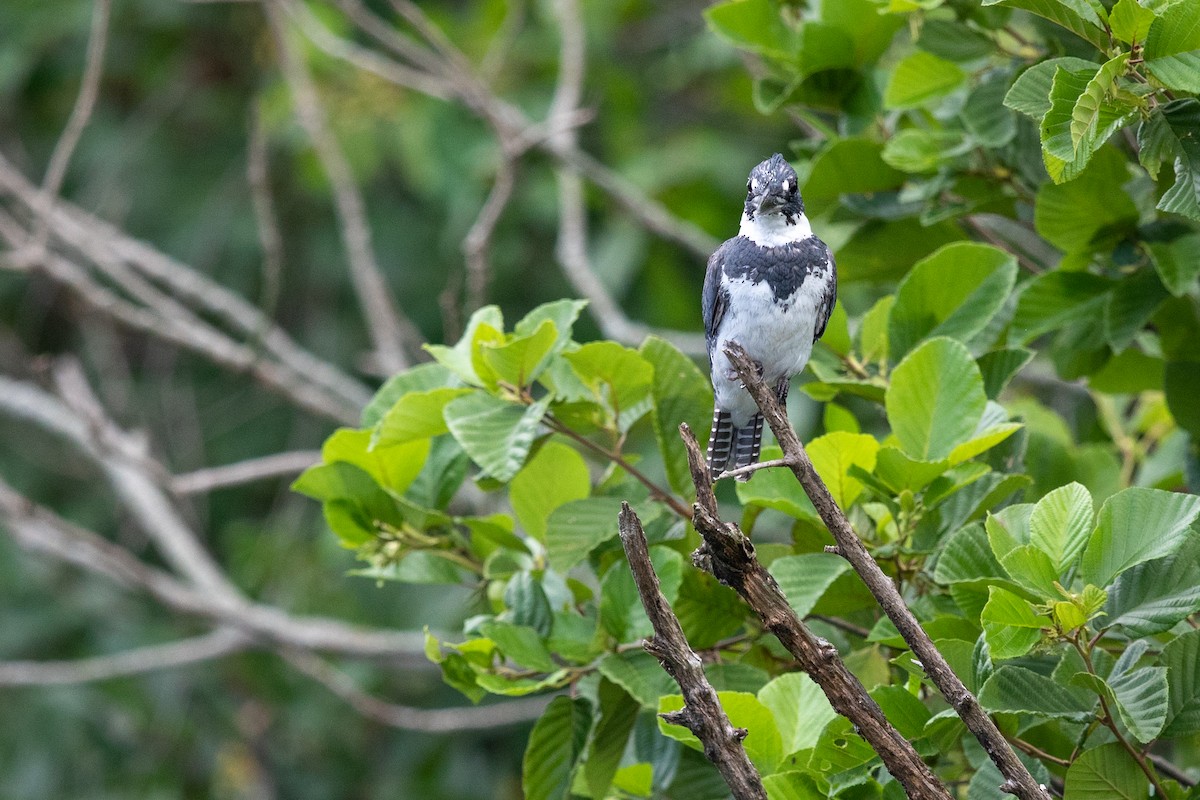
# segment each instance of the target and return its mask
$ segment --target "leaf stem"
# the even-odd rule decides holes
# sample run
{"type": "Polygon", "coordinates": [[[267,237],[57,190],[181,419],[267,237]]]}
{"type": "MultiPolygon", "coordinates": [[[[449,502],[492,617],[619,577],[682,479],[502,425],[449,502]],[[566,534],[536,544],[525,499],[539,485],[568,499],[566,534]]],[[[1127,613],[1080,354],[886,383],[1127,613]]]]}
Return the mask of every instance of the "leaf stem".
{"type": "Polygon", "coordinates": [[[543,419],[544,423],[554,431],[568,437],[585,448],[617,465],[645,486],[653,498],[665,504],[681,517],[691,520],[693,511],[671,493],[660,486],[618,454],[611,451],[583,436],[565,425],[551,414],[547,414],[543,419]]]}

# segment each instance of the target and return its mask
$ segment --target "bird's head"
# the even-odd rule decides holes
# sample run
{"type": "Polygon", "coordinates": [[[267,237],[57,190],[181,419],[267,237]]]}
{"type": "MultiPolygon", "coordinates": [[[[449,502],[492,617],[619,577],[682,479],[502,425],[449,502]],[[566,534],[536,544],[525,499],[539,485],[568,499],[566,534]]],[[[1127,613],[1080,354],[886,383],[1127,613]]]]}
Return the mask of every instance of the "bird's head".
{"type": "Polygon", "coordinates": [[[748,178],[745,211],[747,219],[752,220],[761,215],[780,214],[788,218],[789,222],[804,213],[804,204],[799,192],[798,179],[795,171],[781,154],[776,154],[752,168],[748,178]]]}

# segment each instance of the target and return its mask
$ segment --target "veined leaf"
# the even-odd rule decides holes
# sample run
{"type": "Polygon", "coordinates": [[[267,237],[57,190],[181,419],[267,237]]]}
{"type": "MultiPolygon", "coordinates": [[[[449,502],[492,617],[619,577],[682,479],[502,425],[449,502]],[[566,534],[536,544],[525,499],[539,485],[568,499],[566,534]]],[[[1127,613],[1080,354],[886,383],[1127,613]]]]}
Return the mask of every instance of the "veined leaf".
{"type": "Polygon", "coordinates": [[[825,592],[839,576],[848,571],[850,565],[841,557],[825,553],[807,553],[779,558],[772,562],[770,570],[793,609],[801,619],[809,614],[825,592]]]}
{"type": "Polygon", "coordinates": [[[1057,571],[1061,572],[1071,565],[1084,549],[1093,529],[1094,513],[1091,495],[1082,484],[1074,482],[1050,492],[1035,505],[1030,516],[1030,542],[1048,555],[1057,571]]]}
{"type": "Polygon", "coordinates": [[[1200,92],[1200,27],[1195,8],[1191,3],[1177,3],[1164,9],[1149,27],[1144,52],[1147,68],[1153,76],[1170,89],[1194,93],[1200,92]]]}
{"type": "Polygon", "coordinates": [[[962,69],[953,63],[921,50],[915,50],[893,68],[884,92],[884,106],[891,109],[903,109],[920,107],[941,98],[961,85],[966,76],[962,69]]]}
{"type": "Polygon", "coordinates": [[[783,756],[815,746],[825,725],[837,716],[821,688],[804,673],[790,672],[779,676],[762,688],[757,695],[761,703],[772,713],[781,736],[783,756]]]}
{"type": "Polygon", "coordinates": [[[1103,51],[1109,46],[1108,37],[1103,27],[1104,22],[1099,15],[1103,12],[1103,7],[1085,0],[984,0],[983,7],[1001,4],[1011,8],[1019,8],[1051,20],[1084,39],[1103,51]]]}
{"type": "Polygon", "coordinates": [[[1112,33],[1119,40],[1128,44],[1144,42],[1151,26],[1157,15],[1154,11],[1144,6],[1136,0],[1118,0],[1109,13],[1109,23],[1112,33]]]}
{"type": "Polygon", "coordinates": [[[981,614],[981,621],[992,659],[1006,659],[1025,655],[1041,638],[1041,629],[1049,626],[1049,620],[1036,612],[1027,600],[1000,587],[990,586],[989,598],[981,614]]]}
{"type": "MultiPolygon", "coordinates": [[[[748,733],[742,744],[747,754],[760,770],[765,773],[773,772],[783,757],[781,736],[771,711],[752,694],[741,692],[717,692],[720,702],[733,726],[747,729],[748,733]]],[[[659,728],[662,733],[698,750],[702,749],[699,740],[685,727],[667,723],[659,717],[659,728]]],[[[683,709],[684,703],[682,695],[670,695],[660,699],[659,714],[683,709]]]]}
{"type": "Polygon", "coordinates": [[[548,441],[538,451],[513,478],[510,485],[509,499],[517,518],[528,534],[541,541],[545,541],[548,519],[552,512],[564,504],[588,497],[592,485],[586,462],[574,448],[560,442],[548,441]]]}
{"type": "Polygon", "coordinates": [[[1100,65],[1090,61],[1073,57],[1061,57],[1040,62],[1026,69],[1015,81],[1003,100],[1005,106],[1031,117],[1036,122],[1040,123],[1051,107],[1050,94],[1055,73],[1059,68],[1069,71],[1094,71],[1099,69],[1100,65]]]}
{"type": "Polygon", "coordinates": [[[956,340],[940,337],[927,341],[907,355],[893,371],[885,402],[888,420],[907,455],[920,459],[938,459],[949,455],[954,448],[972,436],[987,404],[981,375],[967,348],[956,340]]]}
{"type": "Polygon", "coordinates": [[[571,774],[582,752],[591,720],[590,705],[584,700],[558,696],[552,700],[532,730],[523,760],[522,783],[527,800],[559,800],[568,794],[571,774]]]}
{"type": "Polygon", "coordinates": [[[1016,311],[1009,331],[1009,342],[1022,345],[1027,344],[1043,334],[1096,314],[1103,306],[1112,284],[1103,277],[1084,272],[1070,272],[1056,270],[1037,276],[1025,285],[1018,299],[1016,311]]]}
{"type": "Polygon", "coordinates": [[[1200,731],[1200,630],[1192,630],[1178,636],[1164,647],[1160,660],[1168,671],[1169,702],[1167,720],[1161,735],[1172,738],[1186,736],[1200,731]]]}
{"type": "Polygon", "coordinates": [[[819,476],[824,480],[837,504],[843,509],[848,509],[862,492],[862,484],[849,474],[851,466],[857,466],[869,472],[874,469],[879,443],[871,435],[842,432],[828,433],[809,442],[806,449],[819,476]]]}
{"type": "Polygon", "coordinates": [[[1071,113],[1070,133],[1072,145],[1077,153],[1081,146],[1087,146],[1094,150],[1099,143],[1096,139],[1099,133],[1106,104],[1118,77],[1127,69],[1129,53],[1122,53],[1105,63],[1088,82],[1076,101],[1071,113]]]}
{"type": "Polygon", "coordinates": [[[521,468],[537,434],[550,399],[550,395],[528,406],[507,401],[482,392],[478,392],[455,399],[444,407],[444,416],[448,429],[471,458],[488,475],[500,481],[510,481],[521,468]]]}
{"type": "Polygon", "coordinates": [[[1065,781],[1064,800],[1144,800],[1149,794],[1149,780],[1120,743],[1111,743],[1084,751],[1068,768],[1065,781]]]}
{"type": "Polygon", "coordinates": [[[713,395],[708,379],[696,366],[693,361],[664,339],[652,336],[646,339],[639,351],[644,359],[654,366],[652,394],[654,400],[653,419],[654,429],[669,482],[674,489],[690,501],[694,496],[695,490],[691,479],[686,452],[679,434],[679,424],[686,421],[697,435],[702,435],[711,418],[713,395]]]}
{"type": "Polygon", "coordinates": [[[1090,538],[1083,556],[1081,574],[1084,580],[1098,586],[1104,586],[1127,569],[1141,563],[1173,554],[1183,544],[1189,528],[1200,515],[1200,497],[1141,487],[1130,487],[1110,497],[1101,508],[1096,529],[1090,538]]]}
{"type": "Polygon", "coordinates": [[[1002,665],[997,668],[984,684],[979,694],[979,702],[986,709],[993,712],[1020,712],[1036,716],[1080,720],[1089,717],[1095,704],[1095,698],[1082,690],[1068,688],[1052,678],[1015,665],[1002,665]]]}

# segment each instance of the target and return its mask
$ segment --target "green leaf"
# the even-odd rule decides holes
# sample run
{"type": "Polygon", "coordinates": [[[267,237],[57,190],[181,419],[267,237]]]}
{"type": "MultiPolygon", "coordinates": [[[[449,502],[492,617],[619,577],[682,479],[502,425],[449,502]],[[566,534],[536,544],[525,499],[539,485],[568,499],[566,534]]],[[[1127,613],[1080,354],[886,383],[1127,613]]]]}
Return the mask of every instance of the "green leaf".
{"type": "Polygon", "coordinates": [[[553,510],[546,521],[545,538],[548,561],[553,568],[564,573],[584,560],[589,552],[597,546],[618,534],[618,515],[621,509],[621,500],[613,497],[588,497],[562,504],[553,510]]]}
{"type": "Polygon", "coordinates": [[[1017,276],[1017,265],[1014,257],[992,246],[968,242],[958,242],[946,245],[916,264],[899,285],[890,315],[888,336],[890,357],[898,361],[925,337],[948,336],[966,342],[987,325],[1011,292],[1017,276]]]}
{"type": "Polygon", "coordinates": [[[1051,107],[1039,125],[1045,166],[1055,185],[1073,180],[1083,172],[1096,152],[1113,133],[1136,118],[1139,108],[1120,101],[1105,99],[1106,69],[1118,68],[1111,63],[1096,71],[1089,70],[1071,71],[1059,68],[1055,73],[1050,92],[1051,107]],[[1079,139],[1073,136],[1076,108],[1080,108],[1079,139]]]}
{"type": "MultiPolygon", "coordinates": [[[[737,482],[736,491],[739,502],[746,506],[774,509],[797,519],[805,519],[814,520],[818,518],[815,508],[804,492],[800,490],[793,475],[786,469],[758,470],[748,482],[737,482]]],[[[776,446],[763,447],[761,456],[763,460],[770,460],[782,457],[782,451],[776,446]]]]}
{"type": "Polygon", "coordinates": [[[924,51],[917,50],[904,57],[891,71],[883,98],[885,109],[908,109],[927,105],[943,97],[962,84],[966,76],[962,69],[955,64],[924,51]]]}
{"type": "Polygon", "coordinates": [[[957,156],[961,155],[970,149],[971,143],[964,140],[961,132],[918,128],[908,128],[898,132],[887,141],[882,152],[882,159],[888,165],[898,170],[908,173],[923,173],[934,172],[957,156]]]}
{"type": "Polygon", "coordinates": [[[1109,588],[1103,623],[1106,627],[1119,627],[1131,637],[1142,637],[1168,630],[1200,608],[1200,555],[1195,544],[1189,543],[1176,555],[1143,563],[1124,571],[1109,588]]]}
{"type": "Polygon", "coordinates": [[[897,448],[889,446],[880,448],[876,456],[875,475],[897,494],[906,489],[914,492],[919,491],[944,473],[951,466],[948,458],[931,461],[910,458],[897,448]]]}
{"type": "Polygon", "coordinates": [[[1057,571],[1061,572],[1071,565],[1084,549],[1093,530],[1094,512],[1091,494],[1077,481],[1049,492],[1035,506],[1030,517],[1030,542],[1048,555],[1057,571]]]}
{"type": "Polygon", "coordinates": [[[977,456],[996,446],[1011,436],[1022,427],[1021,423],[1011,422],[1006,422],[988,426],[976,431],[972,438],[954,447],[947,460],[951,466],[956,466],[977,456]]]}
{"type": "Polygon", "coordinates": [[[685,449],[679,434],[679,423],[686,422],[694,432],[701,433],[710,422],[713,403],[713,393],[707,377],[696,367],[694,362],[666,340],[651,335],[641,346],[640,353],[653,367],[652,395],[654,400],[653,425],[669,483],[673,489],[689,500],[694,498],[695,490],[692,482],[685,449]]]}
{"type": "Polygon", "coordinates": [[[531,627],[542,637],[549,636],[553,625],[553,615],[549,600],[540,582],[529,571],[522,571],[512,577],[505,588],[504,602],[508,609],[506,613],[513,624],[531,627]]]}
{"type": "Polygon", "coordinates": [[[509,499],[517,518],[526,532],[540,541],[545,541],[548,519],[552,512],[567,503],[589,497],[591,481],[586,462],[574,448],[556,441],[550,441],[545,443],[513,478],[510,485],[509,499]]]}
{"type": "Polygon", "coordinates": [[[1109,99],[1116,84],[1118,77],[1126,71],[1130,53],[1121,53],[1104,64],[1089,81],[1075,103],[1071,112],[1070,135],[1073,150],[1077,153],[1082,145],[1092,150],[1100,143],[1096,140],[1105,124],[1106,107],[1112,105],[1109,99]]]}
{"type": "Polygon", "coordinates": [[[947,585],[961,583],[975,583],[986,580],[1005,578],[1006,574],[991,549],[983,526],[978,523],[965,526],[953,533],[946,541],[939,556],[934,573],[934,579],[938,584],[947,585]]]}
{"type": "Polygon", "coordinates": [[[1157,126],[1160,131],[1165,130],[1166,145],[1174,158],[1175,182],[1159,201],[1157,209],[1182,215],[1194,220],[1200,220],[1200,100],[1193,98],[1180,98],[1160,107],[1166,126],[1157,126]]]}
{"type": "Polygon", "coordinates": [[[1166,364],[1163,383],[1163,387],[1167,403],[1172,415],[1179,426],[1190,433],[1194,437],[1200,438],[1200,406],[1195,402],[1200,393],[1200,361],[1171,361],[1166,364]]]}
{"type": "Polygon", "coordinates": [[[786,771],[763,776],[763,784],[768,800],[824,800],[827,796],[818,786],[814,777],[805,772],[793,771],[786,771]]]}
{"type": "Polygon", "coordinates": [[[582,752],[591,720],[590,705],[584,700],[558,696],[553,699],[533,728],[524,754],[522,770],[522,784],[526,800],[561,800],[568,794],[572,772],[582,752]]]}
{"type": "MultiPolygon", "coordinates": [[[[749,732],[742,744],[747,754],[762,773],[774,772],[783,756],[780,734],[770,710],[753,694],[741,692],[718,692],[718,698],[734,728],[744,728],[749,732]]],[[[659,717],[659,730],[665,735],[682,742],[693,749],[702,750],[699,740],[685,727],[667,723],[659,717]]],[[[661,698],[658,710],[660,714],[683,709],[684,701],[682,695],[671,695],[661,698]]]]}
{"type": "Polygon", "coordinates": [[[334,432],[322,445],[322,458],[325,463],[343,462],[355,465],[365,471],[382,487],[397,493],[402,493],[410,486],[422,469],[430,449],[430,442],[425,439],[392,446],[371,447],[373,431],[342,428],[334,432]]]}
{"type": "Polygon", "coordinates": [[[1040,62],[1025,70],[1015,81],[1003,100],[1003,105],[1030,117],[1039,124],[1051,107],[1050,93],[1055,73],[1060,68],[1068,71],[1097,70],[1101,66],[1093,62],[1073,57],[1061,57],[1040,62]]]}
{"type": "Polygon", "coordinates": [[[1178,3],[1166,8],[1151,25],[1146,40],[1144,55],[1147,68],[1153,76],[1170,89],[1194,93],[1200,92],[1200,23],[1197,19],[1196,9],[1188,3],[1178,3]]]}
{"type": "Polygon", "coordinates": [[[779,558],[771,563],[770,571],[795,612],[802,619],[812,612],[813,608],[838,577],[850,570],[848,562],[836,555],[824,553],[807,553],[779,558]]]}
{"type": "Polygon", "coordinates": [[[1168,695],[1167,668],[1159,666],[1148,666],[1109,677],[1108,683],[1112,690],[1121,719],[1130,732],[1139,742],[1148,743],[1158,736],[1164,725],[1168,711],[1168,695]]]}
{"type": "Polygon", "coordinates": [[[1068,768],[1065,780],[1064,800],[1145,800],[1149,793],[1149,780],[1120,743],[1110,743],[1084,751],[1068,768]]]}
{"type": "Polygon", "coordinates": [[[781,736],[783,756],[815,746],[825,725],[837,716],[821,688],[803,672],[789,672],[775,678],[758,692],[758,698],[772,714],[781,736]]]}
{"type": "Polygon", "coordinates": [[[1054,22],[1081,37],[1103,51],[1109,46],[1108,36],[1103,26],[1104,22],[1093,5],[1086,0],[984,0],[983,7],[1002,4],[1010,8],[1022,9],[1043,17],[1054,22]]]}
{"type": "Polygon", "coordinates": [[[876,361],[884,363],[889,360],[888,328],[890,320],[890,313],[895,301],[895,295],[890,294],[881,298],[863,315],[858,334],[859,344],[864,362],[869,363],[876,361]]]}
{"type": "Polygon", "coordinates": [[[721,640],[734,634],[742,628],[747,616],[746,606],[732,589],[721,584],[709,574],[700,570],[688,569],[684,573],[674,608],[689,643],[698,650],[711,647],[721,640]]]}
{"type": "Polygon", "coordinates": [[[873,193],[898,188],[904,183],[904,174],[885,163],[882,158],[883,145],[873,139],[852,137],[832,140],[814,157],[802,192],[806,205],[820,205],[836,199],[845,194],[873,193]]]}
{"type": "Polygon", "coordinates": [[[1162,283],[1173,296],[1180,297],[1195,289],[1197,275],[1200,275],[1200,233],[1191,233],[1165,243],[1151,242],[1147,244],[1151,257],[1162,283]]]}
{"type": "Polygon", "coordinates": [[[1101,508],[1096,529],[1091,536],[1083,556],[1081,574],[1084,580],[1098,586],[1105,586],[1125,570],[1143,562],[1171,555],[1184,543],[1189,528],[1200,514],[1200,497],[1141,487],[1130,487],[1110,497],[1101,508]]]}
{"type": "Polygon", "coordinates": [[[386,381],[363,410],[361,423],[363,428],[374,428],[388,410],[403,396],[411,392],[424,391],[444,387],[453,380],[452,373],[439,363],[424,363],[393,376],[386,381]]]}
{"type": "Polygon", "coordinates": [[[598,670],[607,679],[621,686],[644,708],[653,710],[658,708],[660,697],[667,695],[676,690],[677,686],[670,676],[665,672],[656,658],[640,650],[618,653],[609,653],[599,662],[598,670]]]}
{"type": "Polygon", "coordinates": [[[925,18],[922,24],[916,44],[919,48],[947,60],[961,62],[971,61],[991,55],[995,47],[994,42],[981,32],[965,24],[950,20],[931,18],[925,18]]]}
{"type": "Polygon", "coordinates": [[[997,668],[984,684],[979,694],[979,702],[986,710],[994,712],[1018,712],[1040,717],[1062,718],[1074,720],[1083,720],[1090,716],[1095,702],[1094,698],[1081,690],[1069,689],[1051,678],[1025,668],[1012,665],[1002,665],[997,668]]]}
{"type": "Polygon", "coordinates": [[[490,305],[481,308],[472,314],[460,340],[452,348],[442,345],[428,344],[424,346],[436,361],[465,382],[475,386],[485,386],[484,380],[477,374],[473,356],[478,344],[486,338],[491,338],[490,332],[503,331],[503,316],[498,306],[490,305]]]}
{"type": "MultiPolygon", "coordinates": [[[[653,635],[653,629],[646,615],[628,564],[622,561],[614,564],[605,574],[601,584],[600,615],[601,623],[617,642],[628,642],[653,635]]],[[[660,589],[670,604],[675,601],[682,579],[682,557],[678,552],[663,546],[650,547],[651,562],[660,582],[660,589]]]]}
{"type": "Polygon", "coordinates": [[[584,300],[561,299],[542,304],[529,311],[514,327],[514,334],[520,337],[532,334],[547,320],[553,323],[558,337],[546,358],[560,352],[569,344],[573,325],[588,303],[584,300]]]}
{"type": "Polygon", "coordinates": [[[829,489],[836,503],[843,509],[848,509],[862,492],[862,485],[848,473],[852,466],[857,466],[869,472],[874,469],[879,443],[869,434],[858,434],[843,432],[833,432],[811,440],[806,448],[814,467],[829,489]]]}
{"type": "Polygon", "coordinates": [[[453,388],[444,387],[421,391],[414,391],[403,395],[384,414],[374,430],[370,448],[391,446],[440,435],[448,431],[443,415],[445,407],[451,400],[473,391],[466,388],[453,388]]]}
{"type": "Polygon", "coordinates": [[[1147,8],[1136,0],[1118,0],[1109,13],[1109,25],[1114,36],[1119,40],[1128,44],[1144,42],[1156,15],[1152,10],[1147,8]]]}
{"type": "Polygon", "coordinates": [[[1166,723],[1161,735],[1166,738],[1178,738],[1200,732],[1200,630],[1192,630],[1178,636],[1163,648],[1160,661],[1168,670],[1169,703],[1166,723]]]}
{"type": "Polygon", "coordinates": [[[714,31],[737,45],[765,55],[786,58],[795,54],[799,48],[799,36],[783,22],[777,5],[771,0],[728,0],[711,6],[704,11],[704,16],[714,31]]]}
{"type": "MultiPolygon", "coordinates": [[[[1055,600],[1060,597],[1055,585],[1059,574],[1049,556],[1039,548],[1031,544],[1016,547],[1005,554],[1000,560],[1004,569],[1018,585],[1045,601],[1055,600]]],[[[1066,627],[1075,628],[1085,623],[1085,619],[1066,627]]]]}
{"type": "Polygon", "coordinates": [[[997,660],[1017,657],[1026,654],[1041,638],[1041,628],[1049,626],[1049,620],[1037,613],[1028,601],[1000,587],[990,586],[988,600],[982,612],[981,617],[984,633],[992,658],[997,660]]]}
{"type": "Polygon", "coordinates": [[[644,405],[649,399],[654,375],[654,367],[636,351],[610,341],[587,343],[576,350],[562,354],[579,378],[608,410],[621,430],[626,430],[649,408],[644,405]]]}
{"type": "Polygon", "coordinates": [[[1105,305],[1104,312],[1104,324],[1105,336],[1113,350],[1118,352],[1127,348],[1169,295],[1160,282],[1155,271],[1149,268],[1142,268],[1122,278],[1114,288],[1105,305]]]}
{"type": "Polygon", "coordinates": [[[476,464],[489,476],[503,482],[511,480],[521,468],[540,428],[542,419],[550,400],[549,396],[529,406],[507,401],[482,392],[478,392],[452,400],[444,409],[444,417],[450,432],[476,464]]]}
{"type": "Polygon", "coordinates": [[[500,383],[517,388],[523,388],[531,384],[545,367],[560,337],[553,321],[545,318],[534,332],[521,336],[507,337],[502,341],[480,343],[479,355],[493,377],[487,384],[500,383]]]}
{"type": "Polygon", "coordinates": [[[949,455],[956,446],[970,438],[975,431],[987,403],[979,370],[966,347],[956,340],[940,337],[927,341],[907,355],[893,371],[885,402],[888,419],[896,436],[907,455],[921,459],[938,459],[949,455]]]}
{"type": "Polygon", "coordinates": [[[991,148],[1002,147],[1013,139],[1017,132],[1016,117],[1002,104],[1008,90],[1008,73],[998,72],[980,83],[970,94],[960,114],[960,118],[973,139],[981,146],[991,148]]]}
{"type": "Polygon", "coordinates": [[[636,719],[639,706],[619,685],[602,679],[598,691],[600,717],[590,738],[590,744],[583,771],[591,797],[605,797],[619,766],[636,719]]]}
{"type": "Polygon", "coordinates": [[[480,625],[479,630],[484,636],[493,641],[504,656],[519,665],[543,672],[554,672],[557,667],[538,632],[532,628],[498,620],[491,620],[480,625]]]}
{"type": "Polygon", "coordinates": [[[1026,284],[1019,297],[1009,332],[1009,343],[1027,344],[1043,334],[1066,326],[1071,323],[1097,315],[1102,309],[1112,284],[1103,277],[1084,272],[1070,272],[1056,270],[1037,276],[1026,284]]]}

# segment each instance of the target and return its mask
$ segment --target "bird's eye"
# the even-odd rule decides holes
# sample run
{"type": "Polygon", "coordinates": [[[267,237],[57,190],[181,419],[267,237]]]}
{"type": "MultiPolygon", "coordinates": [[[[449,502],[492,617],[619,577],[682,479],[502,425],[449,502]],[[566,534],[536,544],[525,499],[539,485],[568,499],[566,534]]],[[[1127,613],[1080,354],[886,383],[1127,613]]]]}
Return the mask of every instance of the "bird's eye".
{"type": "Polygon", "coordinates": [[[782,185],[782,188],[785,194],[790,194],[792,190],[792,185],[790,180],[785,180],[782,185]]]}

